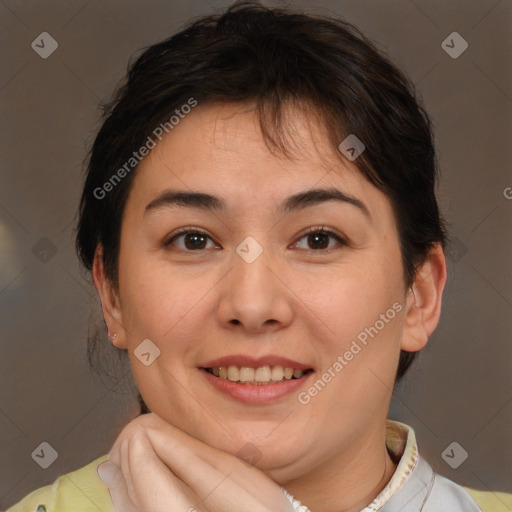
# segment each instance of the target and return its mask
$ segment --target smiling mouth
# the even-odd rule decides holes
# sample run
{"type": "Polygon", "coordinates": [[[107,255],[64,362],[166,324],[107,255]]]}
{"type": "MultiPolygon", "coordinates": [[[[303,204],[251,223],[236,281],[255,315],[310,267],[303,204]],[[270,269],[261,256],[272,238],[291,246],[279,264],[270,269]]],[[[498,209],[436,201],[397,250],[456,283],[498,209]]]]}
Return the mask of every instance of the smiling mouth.
{"type": "Polygon", "coordinates": [[[268,366],[268,365],[256,368],[247,367],[241,366],[230,365],[202,369],[218,378],[236,383],[251,385],[269,385],[302,378],[312,372],[312,369],[303,370],[280,366],[282,365],[268,366]]]}

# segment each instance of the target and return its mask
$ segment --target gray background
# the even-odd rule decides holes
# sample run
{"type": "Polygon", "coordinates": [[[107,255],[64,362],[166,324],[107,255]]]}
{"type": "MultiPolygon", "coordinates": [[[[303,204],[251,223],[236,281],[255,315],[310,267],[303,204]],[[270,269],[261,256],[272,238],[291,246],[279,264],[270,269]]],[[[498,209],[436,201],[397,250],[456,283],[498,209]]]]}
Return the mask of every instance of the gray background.
{"type": "MultiPolygon", "coordinates": [[[[135,50],[159,41],[177,31],[186,19],[227,6],[231,2],[210,0],[129,2],[107,0],[45,2],[10,0],[0,3],[2,141],[0,200],[0,507],[5,509],[35,489],[107,452],[121,427],[138,413],[131,378],[101,380],[89,371],[84,348],[90,324],[103,325],[91,281],[79,268],[73,245],[73,227],[82,179],[82,161],[99,122],[98,101],[108,99],[125,71],[128,60],[135,50]],[[47,470],[41,469],[30,455],[43,440],[53,446],[60,456],[47,470]],[[46,30],[60,45],[50,57],[44,60],[30,47],[33,40],[46,30]]],[[[416,84],[435,123],[440,165],[443,173],[439,199],[456,242],[449,252],[449,275],[441,323],[426,349],[397,390],[389,417],[411,424],[416,430],[421,452],[438,472],[462,484],[488,490],[512,491],[512,346],[511,342],[512,306],[512,203],[503,192],[512,185],[511,1],[410,1],[402,0],[328,1],[287,3],[319,13],[340,15],[355,24],[388,53],[416,84]],[[470,44],[458,59],[451,58],[440,45],[455,30],[470,44]],[[440,455],[455,440],[470,456],[458,469],[452,469],[440,455]]],[[[496,512],[510,509],[496,500],[496,512]]]]}

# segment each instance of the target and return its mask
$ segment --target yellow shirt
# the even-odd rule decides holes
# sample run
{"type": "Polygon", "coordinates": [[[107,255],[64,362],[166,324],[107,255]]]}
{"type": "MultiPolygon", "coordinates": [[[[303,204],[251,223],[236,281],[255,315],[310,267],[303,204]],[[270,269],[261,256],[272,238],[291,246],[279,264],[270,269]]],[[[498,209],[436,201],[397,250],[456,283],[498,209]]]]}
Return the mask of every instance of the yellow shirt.
{"type": "Polygon", "coordinates": [[[59,477],[52,484],[33,491],[12,507],[5,512],[116,512],[111,500],[108,489],[99,478],[96,470],[97,466],[109,458],[107,454],[98,458],[86,466],[75,471],[59,477]]]}
{"type": "MultiPolygon", "coordinates": [[[[61,476],[52,484],[35,490],[5,512],[116,512],[111,501],[108,489],[99,478],[96,470],[99,464],[109,459],[107,455],[103,455],[84,467],[73,472],[61,476]]],[[[397,470],[386,488],[375,501],[377,511],[380,507],[380,502],[377,506],[377,501],[388,492],[393,495],[407,476],[409,458],[414,458],[417,453],[417,448],[413,429],[405,424],[388,420],[386,432],[386,446],[404,463],[398,465],[397,470]],[[405,449],[406,444],[409,448],[405,449]]],[[[464,488],[482,510],[484,512],[510,512],[512,508],[512,494],[480,491],[468,488],[464,488]]]]}

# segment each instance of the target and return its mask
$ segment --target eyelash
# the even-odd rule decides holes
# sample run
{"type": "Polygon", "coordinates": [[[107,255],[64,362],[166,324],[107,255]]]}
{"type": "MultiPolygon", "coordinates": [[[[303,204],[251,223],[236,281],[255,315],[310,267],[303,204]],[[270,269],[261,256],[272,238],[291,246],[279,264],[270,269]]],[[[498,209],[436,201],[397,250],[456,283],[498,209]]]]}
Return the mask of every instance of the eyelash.
{"type": "MultiPolygon", "coordinates": [[[[339,245],[344,246],[348,245],[347,241],[343,237],[332,231],[327,229],[323,226],[315,226],[307,229],[298,239],[298,241],[307,236],[321,234],[327,235],[335,239],[339,245]]],[[[180,236],[185,234],[203,235],[211,240],[211,238],[208,234],[190,226],[181,229],[170,238],[164,245],[169,246],[180,236]]],[[[330,253],[335,248],[323,249],[308,249],[311,251],[317,252],[330,253]]],[[[187,252],[201,252],[207,249],[188,250],[189,249],[179,249],[187,252]]]]}

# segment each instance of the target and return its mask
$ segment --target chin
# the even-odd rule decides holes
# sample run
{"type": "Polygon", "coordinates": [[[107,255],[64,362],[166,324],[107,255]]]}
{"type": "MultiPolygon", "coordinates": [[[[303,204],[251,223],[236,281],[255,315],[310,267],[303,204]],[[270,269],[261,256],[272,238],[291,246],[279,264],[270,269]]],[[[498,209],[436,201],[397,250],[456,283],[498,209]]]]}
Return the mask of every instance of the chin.
{"type": "Polygon", "coordinates": [[[254,437],[248,436],[240,437],[228,447],[230,453],[248,462],[258,468],[266,472],[290,466],[296,461],[301,458],[301,454],[296,453],[296,448],[301,445],[293,441],[293,437],[277,437],[270,439],[267,434],[263,436],[259,435],[254,437]],[[237,451],[233,448],[238,447],[237,451]]]}

